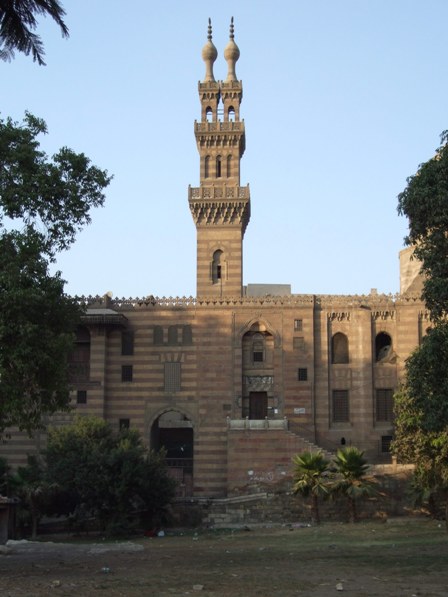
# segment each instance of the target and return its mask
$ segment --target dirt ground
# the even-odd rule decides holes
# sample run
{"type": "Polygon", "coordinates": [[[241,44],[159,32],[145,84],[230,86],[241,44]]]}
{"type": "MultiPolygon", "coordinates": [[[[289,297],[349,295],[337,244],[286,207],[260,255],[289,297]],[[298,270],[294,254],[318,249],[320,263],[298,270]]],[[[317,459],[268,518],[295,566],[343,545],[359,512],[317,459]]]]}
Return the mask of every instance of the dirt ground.
{"type": "Polygon", "coordinates": [[[9,554],[0,555],[0,596],[5,597],[21,597],[78,595],[143,596],[262,597],[296,595],[322,597],[337,595],[396,597],[446,597],[448,593],[448,537],[443,524],[425,520],[404,522],[399,519],[383,523],[333,524],[325,523],[318,527],[289,526],[272,528],[166,533],[164,537],[135,539],[125,542],[89,542],[84,538],[61,543],[62,539],[37,543],[21,542],[9,544],[9,554]]]}

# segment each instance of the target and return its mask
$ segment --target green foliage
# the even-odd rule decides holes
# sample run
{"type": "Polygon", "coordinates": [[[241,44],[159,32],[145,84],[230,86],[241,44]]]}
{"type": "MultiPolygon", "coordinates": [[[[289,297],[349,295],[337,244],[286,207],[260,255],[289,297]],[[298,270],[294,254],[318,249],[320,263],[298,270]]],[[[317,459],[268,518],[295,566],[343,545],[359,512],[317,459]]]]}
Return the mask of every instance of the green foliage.
{"type": "Polygon", "coordinates": [[[409,234],[406,240],[408,244],[413,245],[415,254],[422,264],[422,271],[425,275],[423,296],[434,326],[423,339],[422,343],[406,361],[406,379],[404,385],[395,395],[395,438],[390,448],[402,461],[415,463],[414,488],[423,496],[445,495],[447,530],[448,528],[448,302],[448,130],[441,134],[441,144],[434,157],[420,166],[417,173],[408,179],[406,188],[399,196],[398,212],[409,218],[409,234]]]}
{"type": "Polygon", "coordinates": [[[8,497],[10,496],[11,478],[11,469],[6,459],[0,456],[0,496],[8,497]]]}
{"type": "Polygon", "coordinates": [[[29,432],[41,426],[42,416],[66,408],[69,400],[67,357],[73,346],[73,332],[82,312],[75,301],[64,294],[63,288],[64,284],[59,274],[50,277],[46,260],[41,256],[39,241],[31,235],[24,237],[22,233],[8,232],[0,235],[0,435],[6,429],[14,425],[29,432]]]}
{"type": "Polygon", "coordinates": [[[104,198],[102,191],[109,183],[110,177],[104,172],[93,166],[85,156],[64,148],[50,160],[39,148],[38,134],[46,133],[45,122],[27,113],[23,123],[19,125],[10,119],[0,121],[0,437],[8,427],[15,425],[29,433],[42,425],[42,417],[67,408],[69,401],[67,358],[73,346],[73,333],[82,312],[75,302],[64,294],[64,283],[59,274],[49,275],[49,265],[58,251],[68,248],[83,225],[90,222],[90,208],[102,205],[104,198]]]}
{"type": "Polygon", "coordinates": [[[334,461],[336,472],[336,476],[332,488],[332,492],[337,495],[342,495],[346,497],[348,502],[350,519],[351,522],[356,522],[357,518],[357,510],[356,503],[358,499],[376,493],[375,484],[373,478],[367,476],[369,466],[364,456],[364,452],[353,446],[348,446],[337,451],[334,461]]]}
{"type": "Polygon", "coordinates": [[[318,501],[319,497],[327,496],[329,489],[327,473],[329,469],[329,461],[325,459],[324,455],[321,451],[315,452],[306,451],[293,457],[294,468],[294,482],[293,489],[294,493],[303,495],[305,497],[311,496],[311,510],[313,521],[319,524],[320,520],[318,501]]]}
{"type": "Polygon", "coordinates": [[[422,262],[422,271],[425,275],[423,297],[434,321],[443,320],[448,313],[448,150],[448,131],[444,131],[441,136],[441,144],[434,157],[419,166],[417,173],[407,179],[407,187],[399,196],[398,210],[400,214],[409,217],[409,233],[406,239],[407,244],[414,246],[415,256],[422,262]]]}
{"type": "Polygon", "coordinates": [[[22,125],[9,119],[0,119],[0,228],[3,227],[5,216],[11,221],[20,224],[22,234],[26,237],[31,233],[32,238],[40,242],[41,251],[53,259],[56,252],[68,248],[74,241],[77,232],[90,222],[90,210],[94,207],[102,206],[104,202],[103,190],[111,180],[107,173],[92,165],[84,154],[78,154],[66,147],[62,148],[51,160],[40,148],[38,136],[47,133],[46,122],[26,112],[22,125]]]}
{"type": "Polygon", "coordinates": [[[68,29],[63,20],[65,13],[59,0],[2,0],[0,12],[0,59],[10,61],[14,56],[14,51],[17,50],[27,55],[32,54],[34,60],[40,65],[46,65],[43,60],[44,52],[42,41],[39,36],[34,33],[37,25],[36,15],[50,16],[59,26],[63,36],[68,38],[68,29]]]}
{"type": "Polygon", "coordinates": [[[37,536],[37,526],[39,521],[48,505],[52,495],[56,490],[57,485],[48,481],[44,464],[38,456],[28,456],[27,466],[19,467],[14,477],[14,494],[20,498],[20,506],[19,515],[26,522],[31,521],[31,535],[34,540],[37,536]]]}
{"type": "Polygon", "coordinates": [[[56,508],[57,513],[91,516],[98,518],[104,530],[126,529],[136,511],[149,513],[154,518],[160,515],[174,495],[175,482],[168,476],[163,457],[148,451],[143,445],[139,434],[133,430],[124,430],[115,435],[109,425],[102,420],[92,417],[78,417],[72,425],[50,429],[46,454],[49,479],[54,480],[65,497],[63,510],[56,508]]]}

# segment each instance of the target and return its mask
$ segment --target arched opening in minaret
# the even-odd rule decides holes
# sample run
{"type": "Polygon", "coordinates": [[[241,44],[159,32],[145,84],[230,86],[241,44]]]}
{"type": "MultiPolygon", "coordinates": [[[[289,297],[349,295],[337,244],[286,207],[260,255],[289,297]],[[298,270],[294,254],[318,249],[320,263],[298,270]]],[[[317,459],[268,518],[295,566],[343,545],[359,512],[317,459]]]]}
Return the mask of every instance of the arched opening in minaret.
{"type": "Polygon", "coordinates": [[[227,157],[227,177],[231,177],[231,167],[232,157],[233,156],[229,155],[227,157]]]}
{"type": "Polygon", "coordinates": [[[217,156],[216,161],[216,177],[219,178],[222,176],[222,160],[221,156],[217,156]]]}
{"type": "Polygon", "coordinates": [[[230,106],[228,110],[228,119],[230,122],[234,122],[235,120],[235,110],[233,106],[230,106]]]}
{"type": "Polygon", "coordinates": [[[204,162],[204,178],[208,178],[210,175],[210,156],[206,156],[204,162]]]}
{"type": "Polygon", "coordinates": [[[164,450],[166,454],[166,462],[169,474],[178,482],[177,495],[181,497],[191,496],[193,492],[193,456],[194,434],[192,421],[187,418],[183,413],[174,410],[170,410],[160,415],[154,422],[151,427],[150,438],[150,445],[152,450],[157,451],[164,450]]]}
{"type": "Polygon", "coordinates": [[[213,255],[212,266],[212,281],[214,284],[218,283],[222,280],[223,274],[223,266],[222,262],[223,250],[216,250],[213,255]]]}
{"type": "Polygon", "coordinates": [[[206,117],[207,122],[211,123],[213,120],[213,112],[211,107],[209,106],[208,106],[205,111],[206,117]]]}

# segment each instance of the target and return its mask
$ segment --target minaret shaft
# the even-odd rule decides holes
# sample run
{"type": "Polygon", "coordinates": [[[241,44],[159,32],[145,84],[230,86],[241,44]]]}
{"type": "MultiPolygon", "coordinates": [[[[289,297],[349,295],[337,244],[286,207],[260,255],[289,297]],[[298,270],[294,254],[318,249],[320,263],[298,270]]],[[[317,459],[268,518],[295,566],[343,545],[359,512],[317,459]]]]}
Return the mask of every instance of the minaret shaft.
{"type": "Polygon", "coordinates": [[[235,64],[239,57],[239,50],[233,39],[233,18],[230,39],[224,53],[229,68],[226,81],[214,81],[213,66],[217,53],[212,41],[210,23],[208,41],[201,52],[206,66],[205,78],[198,86],[201,109],[201,122],[195,122],[195,136],[200,159],[200,187],[189,189],[189,205],[197,231],[197,296],[241,296],[243,267],[242,244],[244,233],[250,217],[250,199],[249,186],[240,187],[240,161],[245,149],[245,134],[244,121],[240,120],[240,106],[243,95],[241,81],[236,80],[235,64]]]}

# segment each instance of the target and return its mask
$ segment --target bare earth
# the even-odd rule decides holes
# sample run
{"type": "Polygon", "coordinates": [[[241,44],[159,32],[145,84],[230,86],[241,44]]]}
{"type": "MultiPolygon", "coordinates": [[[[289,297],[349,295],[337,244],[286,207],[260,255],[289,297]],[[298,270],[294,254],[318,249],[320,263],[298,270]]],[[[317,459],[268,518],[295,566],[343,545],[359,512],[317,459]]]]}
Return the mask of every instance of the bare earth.
{"type": "Polygon", "coordinates": [[[448,535],[443,524],[425,520],[405,522],[398,520],[387,523],[360,523],[356,525],[325,523],[318,527],[284,527],[231,531],[184,532],[153,539],[134,539],[128,542],[69,542],[13,543],[7,555],[0,555],[0,596],[5,597],[62,595],[153,596],[251,597],[290,596],[296,595],[323,597],[334,595],[397,597],[446,597],[448,593],[448,535]]]}

